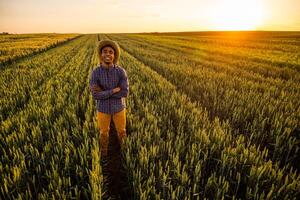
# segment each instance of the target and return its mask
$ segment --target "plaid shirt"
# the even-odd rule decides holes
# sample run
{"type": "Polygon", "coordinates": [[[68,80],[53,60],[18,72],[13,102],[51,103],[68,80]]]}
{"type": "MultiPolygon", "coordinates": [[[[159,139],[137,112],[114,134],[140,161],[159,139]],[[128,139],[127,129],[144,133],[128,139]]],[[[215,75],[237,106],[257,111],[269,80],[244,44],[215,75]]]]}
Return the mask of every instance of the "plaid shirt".
{"type": "Polygon", "coordinates": [[[91,90],[92,96],[96,100],[97,104],[97,108],[98,112],[108,113],[109,114],[113,114],[122,110],[126,107],[125,98],[128,94],[129,88],[128,80],[126,72],[122,67],[113,64],[113,66],[106,68],[101,65],[97,67],[92,71],[90,83],[90,88],[92,85],[96,85],[100,87],[102,91],[99,92],[91,90]],[[121,90],[118,92],[113,94],[113,89],[120,86],[121,90]]]}

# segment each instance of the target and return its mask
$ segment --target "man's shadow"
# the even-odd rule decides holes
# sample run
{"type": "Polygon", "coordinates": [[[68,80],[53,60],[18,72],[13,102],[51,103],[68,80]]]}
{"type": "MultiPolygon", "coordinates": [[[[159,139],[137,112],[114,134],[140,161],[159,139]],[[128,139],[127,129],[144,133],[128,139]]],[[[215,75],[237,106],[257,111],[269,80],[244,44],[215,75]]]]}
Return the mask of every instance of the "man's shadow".
{"type": "MultiPolygon", "coordinates": [[[[122,161],[122,157],[117,133],[113,120],[111,120],[109,136],[108,155],[108,159],[106,164],[102,166],[104,177],[105,186],[108,196],[111,197],[118,199],[132,199],[133,195],[132,191],[132,184],[130,184],[128,180],[128,176],[126,171],[124,168],[122,161]]],[[[129,135],[127,130],[127,135],[129,135]]]]}

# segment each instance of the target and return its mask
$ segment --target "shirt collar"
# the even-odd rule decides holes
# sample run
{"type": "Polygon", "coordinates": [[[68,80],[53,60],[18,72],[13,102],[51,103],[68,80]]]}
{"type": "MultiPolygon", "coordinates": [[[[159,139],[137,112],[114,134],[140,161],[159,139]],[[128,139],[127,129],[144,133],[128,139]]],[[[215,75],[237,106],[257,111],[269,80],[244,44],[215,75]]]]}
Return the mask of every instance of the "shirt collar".
{"type": "Polygon", "coordinates": [[[113,64],[111,65],[113,66],[108,68],[104,67],[101,63],[100,66],[102,69],[109,70],[109,71],[114,68],[115,68],[115,64],[113,64]]]}

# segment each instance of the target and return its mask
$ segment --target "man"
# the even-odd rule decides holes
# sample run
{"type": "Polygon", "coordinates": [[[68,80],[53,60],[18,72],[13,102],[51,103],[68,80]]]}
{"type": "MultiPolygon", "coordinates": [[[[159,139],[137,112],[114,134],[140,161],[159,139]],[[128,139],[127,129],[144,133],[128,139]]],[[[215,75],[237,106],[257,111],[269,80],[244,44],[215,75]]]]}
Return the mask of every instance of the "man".
{"type": "Polygon", "coordinates": [[[90,89],[93,97],[97,102],[97,111],[98,126],[100,130],[100,136],[101,154],[106,157],[108,150],[109,137],[110,123],[112,118],[115,125],[118,135],[118,139],[122,150],[124,141],[126,138],[126,108],[125,99],[128,95],[129,87],[127,75],[125,70],[121,67],[117,65],[120,55],[120,49],[117,43],[111,40],[103,40],[98,43],[97,52],[100,63],[100,65],[93,70],[91,76],[90,85],[90,89]]]}

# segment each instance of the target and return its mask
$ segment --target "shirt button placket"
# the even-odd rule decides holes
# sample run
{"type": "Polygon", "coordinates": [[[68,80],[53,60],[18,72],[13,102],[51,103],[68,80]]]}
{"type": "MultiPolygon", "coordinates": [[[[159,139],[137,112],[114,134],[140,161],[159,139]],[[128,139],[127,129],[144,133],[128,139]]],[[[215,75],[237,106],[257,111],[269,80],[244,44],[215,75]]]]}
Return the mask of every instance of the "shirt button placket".
{"type": "MultiPolygon", "coordinates": [[[[109,87],[111,88],[111,86],[110,82],[111,82],[109,78],[109,68],[107,71],[107,79],[109,87]]],[[[108,100],[109,108],[107,109],[109,109],[108,111],[111,115],[111,102],[109,98],[108,100]]]]}

